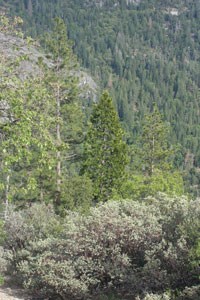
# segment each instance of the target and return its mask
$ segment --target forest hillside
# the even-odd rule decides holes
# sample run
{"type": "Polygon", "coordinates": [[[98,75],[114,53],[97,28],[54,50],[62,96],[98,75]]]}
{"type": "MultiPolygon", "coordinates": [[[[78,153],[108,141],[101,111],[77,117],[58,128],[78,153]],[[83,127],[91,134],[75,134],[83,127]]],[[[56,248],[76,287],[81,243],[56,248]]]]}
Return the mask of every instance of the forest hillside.
{"type": "Polygon", "coordinates": [[[171,125],[170,143],[180,145],[180,150],[176,155],[176,165],[183,170],[188,190],[198,195],[199,183],[200,145],[199,116],[199,99],[200,73],[199,43],[200,27],[199,23],[200,5],[198,0],[189,0],[165,1],[153,0],[129,1],[125,0],[83,1],[45,0],[41,2],[29,0],[17,0],[13,1],[1,1],[3,6],[10,14],[19,15],[24,19],[24,28],[27,33],[35,37],[41,36],[52,27],[52,18],[58,16],[63,19],[67,27],[69,37],[73,42],[73,48],[83,66],[89,69],[95,80],[100,86],[109,89],[124,127],[129,133],[129,144],[134,143],[136,136],[141,132],[141,121],[144,115],[152,109],[152,104],[156,102],[165,120],[171,125]]]}
{"type": "Polygon", "coordinates": [[[0,285],[9,278],[27,291],[32,299],[66,300],[200,300],[200,202],[198,197],[199,187],[199,62],[199,3],[195,1],[179,1],[172,5],[172,1],[102,1],[80,1],[46,0],[42,2],[30,0],[1,1],[0,28],[0,252],[0,285]]]}

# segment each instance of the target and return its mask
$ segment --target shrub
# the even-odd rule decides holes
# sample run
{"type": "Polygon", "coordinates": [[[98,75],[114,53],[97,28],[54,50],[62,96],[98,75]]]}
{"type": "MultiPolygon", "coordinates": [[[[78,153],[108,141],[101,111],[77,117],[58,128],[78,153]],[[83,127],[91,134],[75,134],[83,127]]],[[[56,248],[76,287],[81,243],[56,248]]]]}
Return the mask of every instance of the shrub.
{"type": "Polygon", "coordinates": [[[4,274],[7,268],[7,261],[5,255],[5,251],[3,247],[1,246],[5,238],[5,232],[3,228],[4,227],[4,223],[1,219],[0,221],[0,285],[3,284],[4,280],[3,274],[4,274]]]}
{"type": "Polygon", "coordinates": [[[199,234],[195,227],[199,227],[200,213],[200,200],[192,202],[183,197],[179,198],[169,198],[164,195],[159,195],[155,198],[149,198],[140,203],[126,200],[119,202],[108,202],[91,209],[87,215],[76,212],[68,212],[64,219],[58,219],[50,206],[38,204],[19,212],[11,210],[5,226],[7,233],[6,248],[12,250],[13,255],[11,261],[24,284],[28,289],[39,292],[42,297],[48,297],[66,299],[88,299],[98,294],[106,293],[106,291],[127,291],[135,298],[137,294],[146,299],[167,299],[167,294],[162,294],[165,289],[183,289],[187,286],[191,286],[197,283],[199,271],[191,262],[191,253],[199,238],[199,234]],[[194,214],[193,207],[197,207],[194,214]]]}
{"type": "Polygon", "coordinates": [[[23,212],[12,212],[6,227],[10,234],[10,236],[7,241],[7,246],[15,248],[14,259],[15,265],[25,284],[30,289],[39,290],[42,294],[72,298],[80,298],[89,293],[95,293],[103,289],[119,287],[133,279],[130,275],[138,273],[138,269],[145,264],[145,251],[153,249],[154,245],[161,239],[161,228],[155,217],[155,211],[152,211],[150,206],[129,201],[121,203],[113,202],[108,203],[97,208],[92,208],[87,216],[83,216],[77,213],[70,213],[64,218],[62,231],[58,234],[46,235],[44,230],[52,221],[44,215],[39,225],[38,219],[43,207],[35,206],[23,212]],[[15,220],[11,225],[13,218],[13,214],[15,214],[15,220]]]}
{"type": "Polygon", "coordinates": [[[166,293],[162,294],[158,295],[160,294],[155,294],[149,293],[151,294],[146,294],[144,298],[141,299],[140,297],[136,297],[136,300],[171,300],[170,295],[166,293]]]}
{"type": "Polygon", "coordinates": [[[3,248],[3,247],[0,246],[0,284],[1,286],[4,282],[4,274],[7,269],[7,262],[5,252],[3,248]]]}
{"type": "Polygon", "coordinates": [[[34,205],[26,209],[19,211],[15,211],[14,207],[10,206],[7,218],[5,222],[4,228],[6,233],[6,238],[4,243],[4,247],[6,250],[10,250],[12,255],[9,255],[10,265],[11,269],[15,271],[18,264],[24,256],[27,248],[34,242],[41,239],[42,240],[54,235],[58,234],[61,229],[60,223],[51,206],[47,206],[44,204],[34,204],[34,205]]]}
{"type": "Polygon", "coordinates": [[[196,286],[186,287],[179,295],[176,299],[177,300],[199,300],[200,298],[200,286],[198,285],[196,286]]]}

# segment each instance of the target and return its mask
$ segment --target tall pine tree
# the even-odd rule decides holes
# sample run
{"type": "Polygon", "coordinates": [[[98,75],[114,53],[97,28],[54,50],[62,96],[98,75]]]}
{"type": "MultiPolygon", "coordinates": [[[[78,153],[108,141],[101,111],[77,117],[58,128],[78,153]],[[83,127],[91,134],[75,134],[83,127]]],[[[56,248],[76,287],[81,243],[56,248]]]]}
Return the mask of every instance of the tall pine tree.
{"type": "Polygon", "coordinates": [[[54,21],[54,29],[46,37],[45,42],[48,53],[53,63],[53,67],[47,71],[46,81],[52,100],[53,112],[55,119],[54,137],[57,150],[56,153],[56,171],[54,183],[54,189],[53,193],[54,203],[57,208],[66,207],[66,201],[65,184],[68,176],[67,167],[67,161],[75,159],[77,154],[76,151],[77,145],[82,141],[82,122],[81,124],[82,117],[81,106],[79,101],[77,85],[78,81],[76,74],[77,61],[75,55],[73,54],[71,42],[68,40],[66,27],[62,19],[56,18],[54,21]]]}
{"type": "Polygon", "coordinates": [[[123,131],[120,125],[119,119],[113,105],[112,100],[108,93],[104,91],[99,102],[95,107],[90,120],[91,122],[89,130],[86,138],[84,155],[85,159],[83,166],[83,172],[88,175],[93,182],[94,186],[94,199],[96,202],[105,201],[112,197],[113,190],[119,190],[125,176],[125,168],[128,160],[127,157],[127,148],[126,144],[123,140],[123,131]]]}

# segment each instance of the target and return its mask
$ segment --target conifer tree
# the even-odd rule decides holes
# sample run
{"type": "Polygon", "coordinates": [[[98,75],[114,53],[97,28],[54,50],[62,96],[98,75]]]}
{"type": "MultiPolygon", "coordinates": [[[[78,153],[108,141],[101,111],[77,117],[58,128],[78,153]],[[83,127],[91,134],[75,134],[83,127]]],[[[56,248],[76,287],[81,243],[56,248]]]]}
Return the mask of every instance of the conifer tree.
{"type": "Polygon", "coordinates": [[[142,130],[142,134],[140,140],[141,158],[143,166],[142,166],[144,171],[148,176],[152,176],[156,169],[169,170],[172,166],[172,156],[174,151],[169,145],[168,141],[169,127],[164,123],[157,107],[158,106],[154,106],[152,113],[148,114],[145,116],[142,130]]]}
{"type": "Polygon", "coordinates": [[[108,200],[112,195],[113,190],[119,190],[125,176],[125,169],[127,162],[127,148],[126,144],[123,140],[123,131],[120,125],[119,119],[112,103],[112,99],[107,92],[104,92],[99,102],[95,107],[90,119],[91,122],[89,130],[87,134],[85,145],[85,151],[84,155],[85,159],[83,166],[83,172],[86,173],[93,182],[94,186],[94,199],[96,202],[108,200]]]}
{"type": "Polygon", "coordinates": [[[174,167],[173,162],[175,152],[175,148],[170,145],[168,141],[169,127],[164,122],[157,106],[154,104],[153,111],[144,117],[142,132],[139,138],[138,144],[133,147],[133,155],[132,162],[133,160],[132,172],[130,179],[126,181],[121,190],[121,194],[123,198],[130,198],[135,199],[144,198],[151,195],[154,195],[159,192],[163,192],[170,195],[182,195],[184,192],[183,179],[179,171],[174,167]]]}
{"type": "Polygon", "coordinates": [[[66,27],[62,19],[56,18],[54,21],[54,29],[46,37],[45,41],[47,50],[53,63],[52,69],[47,71],[46,81],[52,99],[53,107],[53,113],[56,121],[55,124],[55,144],[57,149],[56,154],[56,173],[54,185],[54,201],[56,208],[61,207],[61,202],[65,202],[64,183],[67,176],[66,167],[66,161],[76,158],[76,154],[74,150],[76,144],[80,142],[82,129],[81,124],[82,115],[80,106],[78,102],[78,94],[77,85],[78,81],[75,73],[77,62],[76,58],[73,53],[71,42],[68,40],[66,27]]]}

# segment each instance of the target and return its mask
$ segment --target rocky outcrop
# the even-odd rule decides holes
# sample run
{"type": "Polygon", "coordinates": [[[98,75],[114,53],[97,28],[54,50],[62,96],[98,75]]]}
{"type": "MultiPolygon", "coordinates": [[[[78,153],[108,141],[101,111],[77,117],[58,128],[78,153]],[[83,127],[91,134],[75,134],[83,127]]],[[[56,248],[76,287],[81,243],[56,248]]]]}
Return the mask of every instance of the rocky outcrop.
{"type": "Polygon", "coordinates": [[[26,41],[26,40],[14,36],[3,34],[5,33],[0,33],[0,50],[1,58],[10,63],[16,63],[16,71],[20,78],[23,79],[31,75],[37,76],[40,71],[40,69],[38,65],[38,60],[41,59],[50,67],[51,63],[39,49],[38,49],[36,45],[30,45],[30,47],[26,41]],[[16,62],[17,59],[17,64],[16,62]]]}
{"type": "MultiPolygon", "coordinates": [[[[2,65],[4,60],[11,64],[15,63],[16,65],[15,69],[16,73],[22,80],[30,76],[38,76],[41,71],[38,63],[41,59],[50,69],[53,65],[51,60],[47,58],[41,48],[36,43],[28,45],[28,44],[25,40],[18,37],[13,36],[4,34],[5,33],[0,33],[0,57],[2,65]]],[[[96,99],[96,95],[98,87],[96,83],[90,75],[86,71],[82,71],[78,71],[73,74],[79,78],[79,85],[81,92],[81,96],[83,97],[96,99]]]]}

